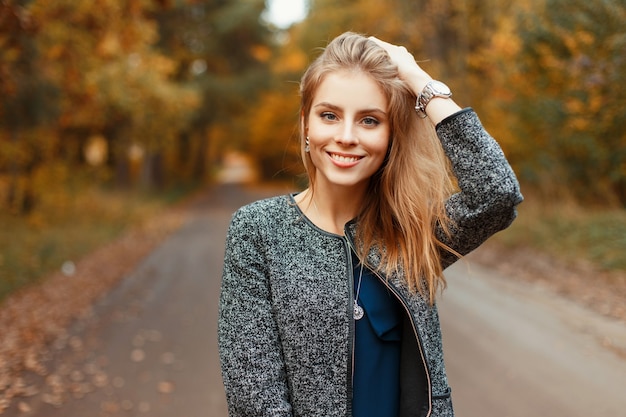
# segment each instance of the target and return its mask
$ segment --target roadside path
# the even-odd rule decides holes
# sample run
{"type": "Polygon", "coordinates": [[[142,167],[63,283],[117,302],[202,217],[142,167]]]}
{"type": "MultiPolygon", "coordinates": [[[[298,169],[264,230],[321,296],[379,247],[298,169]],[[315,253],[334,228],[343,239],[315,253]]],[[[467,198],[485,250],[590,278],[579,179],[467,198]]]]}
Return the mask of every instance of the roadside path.
{"type": "Polygon", "coordinates": [[[234,185],[226,185],[214,189],[198,200],[189,209],[185,223],[150,254],[126,277],[97,303],[89,314],[78,319],[62,337],[54,341],[44,356],[43,367],[48,370],[41,376],[24,372],[24,394],[12,400],[10,407],[2,414],[12,417],[34,416],[41,417],[108,417],[112,416],[189,417],[226,416],[226,409],[216,347],[216,315],[223,257],[223,247],[228,223],[235,208],[270,193],[263,189],[244,190],[234,185]]]}
{"type": "MultiPolygon", "coordinates": [[[[63,338],[54,342],[46,358],[47,375],[26,379],[32,394],[15,399],[4,415],[14,417],[30,416],[43,417],[227,417],[216,344],[216,322],[224,240],[228,222],[233,211],[246,202],[287,190],[245,188],[235,185],[224,185],[207,194],[191,207],[187,222],[160,245],[111,291],[98,302],[90,315],[77,321],[63,338]]],[[[461,417],[496,417],[538,416],[563,417],[623,415],[626,408],[626,360],[604,346],[605,338],[611,338],[611,346],[626,344],[626,325],[598,316],[546,291],[542,287],[512,280],[473,263],[459,263],[447,271],[449,286],[440,304],[446,358],[457,414],[461,417]]]]}
{"type": "Polygon", "coordinates": [[[446,271],[449,285],[439,305],[444,336],[444,350],[456,411],[459,416],[484,416],[517,417],[539,416],[564,417],[613,417],[626,415],[626,358],[618,353],[615,348],[626,350],[626,324],[586,309],[571,301],[547,291],[543,286],[510,279],[474,263],[461,261],[446,271]]]}

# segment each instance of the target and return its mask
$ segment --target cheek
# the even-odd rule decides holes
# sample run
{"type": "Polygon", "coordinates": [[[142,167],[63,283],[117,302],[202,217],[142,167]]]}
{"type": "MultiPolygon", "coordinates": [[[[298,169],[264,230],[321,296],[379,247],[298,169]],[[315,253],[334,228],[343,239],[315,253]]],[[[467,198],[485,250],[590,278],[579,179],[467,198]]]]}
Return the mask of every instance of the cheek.
{"type": "Polygon", "coordinates": [[[308,117],[307,121],[307,125],[309,129],[321,129],[327,126],[327,124],[323,123],[319,116],[317,115],[312,114],[308,117]]]}
{"type": "Polygon", "coordinates": [[[378,154],[382,154],[384,157],[388,152],[390,148],[391,144],[388,131],[384,133],[379,134],[373,142],[373,149],[375,149],[378,154]]]}
{"type": "Polygon", "coordinates": [[[311,125],[309,125],[307,137],[308,136],[311,144],[315,146],[320,145],[320,146],[329,142],[332,141],[336,134],[332,127],[314,123],[311,125]]]}

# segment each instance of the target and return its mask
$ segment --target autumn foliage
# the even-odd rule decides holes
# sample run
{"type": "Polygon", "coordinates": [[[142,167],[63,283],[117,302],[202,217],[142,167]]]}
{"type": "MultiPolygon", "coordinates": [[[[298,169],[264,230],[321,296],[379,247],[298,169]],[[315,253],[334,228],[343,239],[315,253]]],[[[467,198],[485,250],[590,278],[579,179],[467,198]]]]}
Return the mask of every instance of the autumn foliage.
{"type": "Polygon", "coordinates": [[[302,173],[297,132],[298,108],[298,80],[306,66],[328,40],[346,29],[372,35],[405,45],[431,74],[451,85],[459,104],[475,107],[489,131],[500,141],[526,188],[547,199],[569,199],[585,204],[619,206],[626,205],[626,28],[626,6],[622,0],[527,0],[516,2],[497,0],[421,0],[357,1],[311,0],[307,19],[283,31],[262,20],[265,1],[171,0],[1,0],[0,5],[0,209],[20,214],[43,209],[71,187],[82,187],[85,183],[129,188],[162,187],[210,180],[226,150],[235,148],[255,156],[264,179],[293,178],[302,173]]]}
{"type": "MultiPolygon", "coordinates": [[[[265,5],[263,1],[232,2],[216,1],[90,0],[3,0],[0,4],[0,208],[19,214],[48,209],[49,196],[56,193],[68,199],[67,189],[100,183],[119,187],[162,188],[172,184],[202,181],[208,176],[212,159],[209,136],[216,126],[243,108],[243,89],[263,77],[262,51],[268,48],[268,30],[258,19],[265,5]]],[[[252,99],[261,82],[245,93],[252,99]]]]}

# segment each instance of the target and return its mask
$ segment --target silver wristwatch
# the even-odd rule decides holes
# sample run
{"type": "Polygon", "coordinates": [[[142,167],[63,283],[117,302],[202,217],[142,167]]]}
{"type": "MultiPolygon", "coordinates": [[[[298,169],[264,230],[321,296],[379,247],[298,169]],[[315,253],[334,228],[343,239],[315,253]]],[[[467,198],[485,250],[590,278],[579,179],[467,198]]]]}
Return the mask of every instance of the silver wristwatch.
{"type": "Polygon", "coordinates": [[[449,98],[453,95],[452,94],[450,88],[445,84],[439,81],[433,80],[428,82],[421,92],[417,98],[415,110],[426,118],[426,107],[431,100],[436,97],[449,98]]]}

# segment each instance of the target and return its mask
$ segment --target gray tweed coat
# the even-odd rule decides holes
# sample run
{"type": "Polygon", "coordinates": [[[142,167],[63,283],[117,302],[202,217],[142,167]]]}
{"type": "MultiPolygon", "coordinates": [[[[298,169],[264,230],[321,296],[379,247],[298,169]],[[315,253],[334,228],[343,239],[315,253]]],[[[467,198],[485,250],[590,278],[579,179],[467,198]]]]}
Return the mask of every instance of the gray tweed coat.
{"type": "MultiPolygon", "coordinates": [[[[258,417],[262,416],[351,417],[351,380],[354,322],[352,316],[353,281],[351,259],[348,242],[354,235],[355,223],[347,223],[344,236],[331,234],[316,227],[301,212],[290,194],[255,202],[238,210],[233,216],[227,238],[219,312],[218,335],[221,364],[230,416],[258,417]]],[[[437,125],[437,133],[450,160],[461,191],[448,199],[447,210],[456,224],[449,245],[461,254],[467,254],[496,232],[507,227],[516,216],[515,206],[522,201],[518,183],[499,146],[484,129],[472,109],[465,109],[437,125]]],[[[388,285],[406,308],[401,364],[401,416],[453,417],[452,402],[444,365],[438,310],[419,295],[410,292],[401,273],[387,278],[388,285]]],[[[446,254],[442,259],[445,268],[457,260],[446,254]]],[[[377,252],[371,252],[368,261],[375,266],[379,261],[377,252]]]]}

